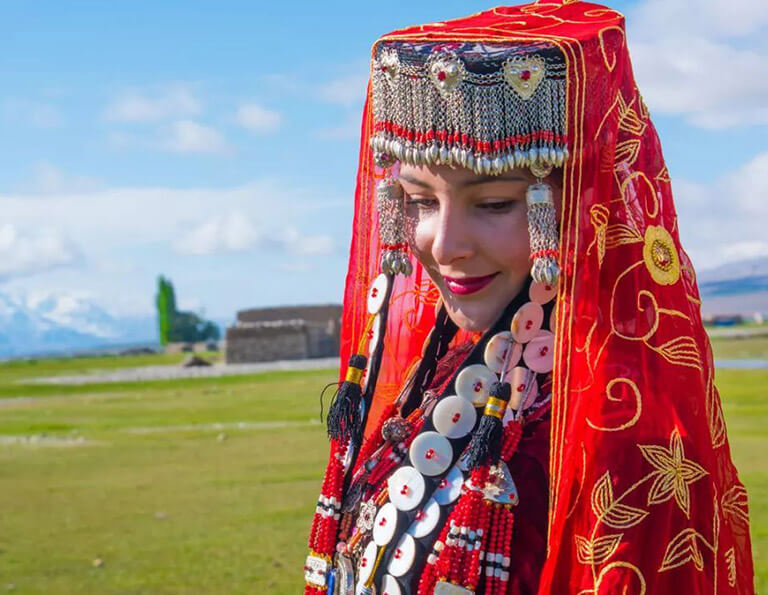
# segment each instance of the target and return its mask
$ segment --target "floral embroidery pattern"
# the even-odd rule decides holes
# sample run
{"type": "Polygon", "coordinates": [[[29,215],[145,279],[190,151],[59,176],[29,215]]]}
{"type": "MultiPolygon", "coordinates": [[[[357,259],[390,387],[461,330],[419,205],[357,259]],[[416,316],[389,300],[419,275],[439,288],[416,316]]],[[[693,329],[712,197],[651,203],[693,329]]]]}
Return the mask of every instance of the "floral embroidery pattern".
{"type": "Polygon", "coordinates": [[[645,459],[657,469],[654,473],[656,477],[649,491],[648,498],[648,505],[665,502],[674,496],[675,500],[688,519],[690,515],[690,496],[688,486],[706,475],[707,471],[698,464],[685,458],[682,442],[678,429],[676,427],[671,434],[669,448],[655,445],[638,445],[645,459]]]}

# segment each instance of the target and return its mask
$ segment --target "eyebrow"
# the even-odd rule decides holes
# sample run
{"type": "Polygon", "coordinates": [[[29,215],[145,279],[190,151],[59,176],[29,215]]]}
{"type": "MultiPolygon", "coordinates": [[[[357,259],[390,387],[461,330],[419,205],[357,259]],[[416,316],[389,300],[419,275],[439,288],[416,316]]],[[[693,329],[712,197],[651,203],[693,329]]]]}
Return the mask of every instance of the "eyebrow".
{"type": "MultiPolygon", "coordinates": [[[[494,182],[514,182],[521,181],[528,182],[529,180],[521,175],[511,174],[505,175],[485,175],[473,177],[465,181],[458,184],[459,187],[469,187],[494,182]]],[[[399,179],[423,188],[432,189],[431,185],[424,181],[405,174],[400,174],[399,179]]]]}

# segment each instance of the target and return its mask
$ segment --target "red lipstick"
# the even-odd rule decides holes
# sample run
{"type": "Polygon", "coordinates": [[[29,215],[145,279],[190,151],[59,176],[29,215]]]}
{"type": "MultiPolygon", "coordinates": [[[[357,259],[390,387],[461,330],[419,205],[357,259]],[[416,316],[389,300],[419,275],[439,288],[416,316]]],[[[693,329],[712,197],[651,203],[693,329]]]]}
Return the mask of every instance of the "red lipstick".
{"type": "Polygon", "coordinates": [[[488,285],[499,273],[492,273],[494,274],[477,277],[466,277],[456,278],[445,276],[443,278],[449,290],[456,295],[468,295],[479,291],[488,285]]]}

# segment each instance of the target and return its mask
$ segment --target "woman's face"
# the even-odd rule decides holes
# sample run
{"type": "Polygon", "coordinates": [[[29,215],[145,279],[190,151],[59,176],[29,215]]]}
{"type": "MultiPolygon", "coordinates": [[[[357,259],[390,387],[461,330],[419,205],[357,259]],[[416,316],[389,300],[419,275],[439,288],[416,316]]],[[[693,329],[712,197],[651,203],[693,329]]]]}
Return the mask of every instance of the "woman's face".
{"type": "MultiPolygon", "coordinates": [[[[407,232],[411,250],[437,286],[450,317],[461,328],[472,331],[486,331],[521,288],[530,270],[529,245],[525,196],[528,185],[536,180],[525,170],[512,170],[497,176],[478,175],[468,169],[445,166],[415,166],[403,164],[400,169],[399,179],[404,189],[407,232]]],[[[552,183],[556,211],[559,215],[560,189],[552,183]]]]}

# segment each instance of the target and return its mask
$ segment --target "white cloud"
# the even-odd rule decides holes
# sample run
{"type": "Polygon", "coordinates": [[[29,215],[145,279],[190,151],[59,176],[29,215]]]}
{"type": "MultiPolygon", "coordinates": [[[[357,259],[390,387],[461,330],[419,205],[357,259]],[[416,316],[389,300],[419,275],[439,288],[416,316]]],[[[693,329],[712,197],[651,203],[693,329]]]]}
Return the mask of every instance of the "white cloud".
{"type": "Polygon", "coordinates": [[[690,0],[647,0],[628,16],[628,38],[638,83],[651,110],[662,113],[682,116],[692,125],[709,129],[721,129],[735,126],[768,124],[768,79],[762,73],[768,72],[768,54],[761,42],[768,24],[768,4],[763,0],[698,0],[693,10],[690,0]]]}
{"type": "Polygon", "coordinates": [[[328,102],[342,105],[347,107],[363,103],[367,86],[368,74],[367,73],[356,74],[345,76],[331,80],[326,83],[319,86],[318,93],[319,97],[328,102]]]}
{"type": "Polygon", "coordinates": [[[181,120],[172,123],[167,130],[167,136],[161,142],[160,147],[173,152],[188,153],[205,153],[222,154],[229,153],[231,150],[225,138],[214,128],[189,120],[181,120]]]}
{"type": "Polygon", "coordinates": [[[282,117],[280,113],[276,111],[267,109],[255,103],[240,105],[236,113],[236,121],[242,126],[255,133],[267,133],[276,131],[280,126],[282,121],[282,117]]]}
{"type": "Polygon", "coordinates": [[[678,214],[682,242],[697,268],[703,270],[727,263],[768,254],[764,221],[768,220],[768,203],[765,199],[768,194],[768,152],[758,155],[741,167],[724,175],[711,184],[704,185],[683,180],[672,180],[678,214]]]}
{"type": "Polygon", "coordinates": [[[216,216],[183,233],[174,243],[174,250],[181,255],[206,255],[231,252],[241,252],[255,249],[270,250],[301,255],[324,255],[333,251],[333,239],[326,235],[304,235],[294,227],[286,227],[280,230],[275,230],[273,225],[263,228],[257,227],[249,216],[242,212],[232,212],[228,214],[216,216]]]}
{"type": "Polygon", "coordinates": [[[667,37],[693,32],[710,37],[724,38],[744,36],[755,33],[768,24],[768,8],[764,0],[698,0],[694,3],[690,0],[646,0],[633,11],[631,21],[647,31],[654,31],[667,37]]]}
{"type": "Polygon", "coordinates": [[[57,231],[38,229],[22,229],[11,223],[0,224],[0,280],[29,275],[72,264],[78,261],[80,257],[80,253],[76,246],[57,231]]]}
{"type": "Polygon", "coordinates": [[[199,115],[203,110],[202,104],[189,87],[182,85],[173,85],[152,93],[133,90],[126,92],[113,100],[104,111],[104,116],[107,120],[123,122],[143,122],[199,115]]]}
{"type": "Polygon", "coordinates": [[[177,253],[187,255],[204,255],[225,252],[236,252],[248,249],[255,245],[259,239],[259,234],[247,216],[237,211],[229,214],[216,217],[199,225],[183,235],[173,245],[177,253]]]}
{"type": "Polygon", "coordinates": [[[96,178],[68,173],[53,164],[46,162],[40,162],[34,166],[33,173],[32,187],[33,191],[45,194],[60,193],[85,192],[91,191],[99,187],[99,182],[96,178]]]}

